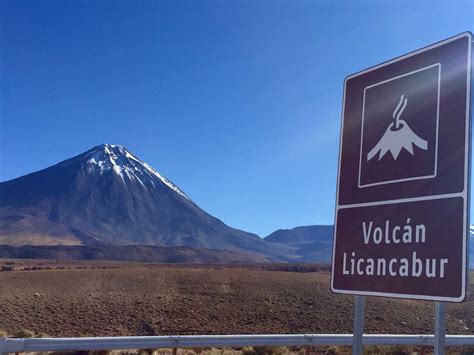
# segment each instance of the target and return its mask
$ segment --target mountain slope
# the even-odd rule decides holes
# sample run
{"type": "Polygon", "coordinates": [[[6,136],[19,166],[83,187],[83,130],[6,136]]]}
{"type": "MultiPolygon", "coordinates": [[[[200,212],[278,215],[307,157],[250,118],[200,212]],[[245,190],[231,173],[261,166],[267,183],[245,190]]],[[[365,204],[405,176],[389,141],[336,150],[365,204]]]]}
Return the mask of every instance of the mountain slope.
{"type": "Polygon", "coordinates": [[[281,229],[274,232],[267,236],[264,240],[273,244],[292,248],[299,261],[308,262],[330,262],[331,260],[333,233],[333,226],[318,225],[312,226],[303,226],[290,229],[281,229]]]}
{"type": "Polygon", "coordinates": [[[199,208],[187,195],[171,182],[122,146],[104,144],[96,147],[84,153],[43,170],[12,180],[0,183],[0,244],[15,245],[84,245],[108,244],[115,245],[185,246],[195,248],[217,249],[265,255],[270,259],[280,259],[279,254],[285,254],[285,249],[265,242],[256,235],[232,228],[199,208]]]}

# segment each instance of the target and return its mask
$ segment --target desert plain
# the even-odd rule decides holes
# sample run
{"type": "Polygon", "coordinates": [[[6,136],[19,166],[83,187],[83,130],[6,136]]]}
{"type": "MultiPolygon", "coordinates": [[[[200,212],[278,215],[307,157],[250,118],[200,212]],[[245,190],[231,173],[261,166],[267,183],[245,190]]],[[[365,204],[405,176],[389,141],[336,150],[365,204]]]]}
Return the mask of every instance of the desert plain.
{"type": "MultiPolygon", "coordinates": [[[[36,270],[0,271],[0,329],[6,334],[14,334],[23,330],[56,337],[78,336],[221,334],[306,333],[350,333],[352,329],[353,297],[330,293],[330,273],[327,266],[315,265],[290,266],[286,265],[170,265],[102,262],[49,262],[40,263],[36,270]]],[[[434,315],[434,302],[368,297],[366,303],[366,333],[411,333],[424,334],[433,333],[434,315]]],[[[474,330],[474,298],[469,287],[466,302],[448,305],[447,334],[471,334],[474,330]]],[[[22,261],[20,265],[39,264],[35,261],[22,261]]],[[[471,273],[470,286],[474,280],[471,273]]]]}

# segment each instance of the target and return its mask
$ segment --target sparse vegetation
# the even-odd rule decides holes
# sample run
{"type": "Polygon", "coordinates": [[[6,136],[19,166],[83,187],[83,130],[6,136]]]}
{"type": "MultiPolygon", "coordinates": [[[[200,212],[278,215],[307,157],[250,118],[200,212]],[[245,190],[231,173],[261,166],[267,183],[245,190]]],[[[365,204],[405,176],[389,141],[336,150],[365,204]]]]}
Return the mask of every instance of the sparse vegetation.
{"type": "Polygon", "coordinates": [[[384,353],[381,346],[373,345],[371,346],[364,346],[363,349],[363,353],[364,355],[368,355],[383,354],[384,353]]]}
{"type": "MultiPolygon", "coordinates": [[[[71,262],[68,269],[39,270],[32,272],[0,272],[0,281],[5,288],[0,297],[1,306],[0,313],[0,336],[45,337],[75,336],[164,335],[187,334],[350,333],[352,329],[353,297],[332,294],[329,289],[330,274],[325,272],[293,272],[263,269],[261,265],[232,266],[158,265],[123,263],[86,264],[87,268],[79,269],[71,262]],[[114,268],[96,268],[109,265],[114,268]],[[35,292],[44,296],[35,298],[35,292]],[[31,332],[22,334],[22,329],[31,332]]],[[[428,334],[433,332],[434,306],[428,302],[368,297],[366,309],[366,333],[409,333],[428,334]]],[[[465,303],[448,305],[447,325],[449,334],[470,334],[474,328],[474,295],[470,292],[465,303]]],[[[305,354],[303,348],[275,349],[263,348],[236,349],[179,349],[178,355],[237,355],[243,352],[247,354],[305,354]]],[[[346,347],[311,347],[311,355],[351,351],[346,347]]],[[[366,347],[365,354],[385,354],[406,349],[389,349],[385,347],[366,347]]],[[[172,354],[171,349],[154,351],[158,355],[172,354]]]]}
{"type": "Polygon", "coordinates": [[[338,346],[332,346],[328,348],[326,352],[327,355],[337,355],[342,353],[341,350],[338,346]]]}
{"type": "Polygon", "coordinates": [[[36,334],[35,337],[38,338],[50,338],[51,336],[49,334],[40,332],[41,333],[36,334]]]}
{"type": "Polygon", "coordinates": [[[32,331],[25,329],[23,329],[13,334],[13,337],[16,338],[33,338],[35,335],[36,334],[32,331]]]}
{"type": "MultiPolygon", "coordinates": [[[[245,347],[243,348],[209,348],[201,353],[208,355],[237,355],[256,354],[261,351],[265,354],[274,354],[271,352],[276,350],[276,354],[291,355],[300,355],[304,354],[304,348],[299,349],[295,347],[279,349],[267,349],[272,347],[256,347],[261,349],[256,350],[252,347],[245,347]],[[287,351],[280,354],[280,350],[287,351]]],[[[80,351],[66,351],[58,353],[52,352],[50,354],[73,355],[166,355],[173,355],[173,349],[161,349],[121,350],[80,351]]],[[[363,353],[366,355],[420,355],[420,347],[398,346],[366,346],[363,353]]],[[[351,355],[351,346],[327,346],[325,347],[311,347],[310,355],[351,355]]],[[[465,355],[472,354],[474,349],[469,347],[452,349],[446,348],[446,355],[465,355]]],[[[199,349],[178,349],[176,355],[193,355],[200,354],[199,349]]],[[[429,355],[433,355],[433,347],[426,347],[424,354],[429,355]]]]}
{"type": "Polygon", "coordinates": [[[283,355],[288,354],[289,350],[285,347],[261,346],[254,346],[256,347],[246,349],[242,351],[244,355],[283,355]]]}
{"type": "Polygon", "coordinates": [[[138,351],[138,355],[154,355],[155,350],[153,349],[141,349],[138,351]]]}
{"type": "Polygon", "coordinates": [[[408,346],[402,346],[398,345],[396,346],[388,346],[382,347],[383,351],[382,354],[399,355],[411,355],[414,351],[414,347],[408,346]]]}

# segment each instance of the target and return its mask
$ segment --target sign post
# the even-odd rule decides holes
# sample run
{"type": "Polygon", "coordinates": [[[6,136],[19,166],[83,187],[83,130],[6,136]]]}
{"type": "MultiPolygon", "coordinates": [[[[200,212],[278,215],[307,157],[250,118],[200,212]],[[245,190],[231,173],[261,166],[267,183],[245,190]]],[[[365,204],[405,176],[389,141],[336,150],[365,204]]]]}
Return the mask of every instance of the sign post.
{"type": "Polygon", "coordinates": [[[362,355],[363,351],[363,343],[364,321],[365,297],[356,295],[354,298],[354,308],[353,337],[353,342],[352,351],[353,355],[362,355]]]}
{"type": "MultiPolygon", "coordinates": [[[[444,321],[445,301],[460,302],[465,299],[467,278],[470,141],[471,57],[472,35],[467,32],[349,76],[345,80],[340,142],[331,285],[332,292],[358,295],[356,299],[354,326],[358,334],[363,328],[363,315],[359,318],[361,295],[394,297],[436,301],[436,348],[439,354],[444,351],[445,325],[444,321]]],[[[361,351],[361,339],[354,333],[354,351],[361,351]]]]}
{"type": "Polygon", "coordinates": [[[439,302],[435,302],[435,334],[434,355],[443,355],[445,352],[445,346],[446,324],[446,307],[445,303],[439,302]]]}

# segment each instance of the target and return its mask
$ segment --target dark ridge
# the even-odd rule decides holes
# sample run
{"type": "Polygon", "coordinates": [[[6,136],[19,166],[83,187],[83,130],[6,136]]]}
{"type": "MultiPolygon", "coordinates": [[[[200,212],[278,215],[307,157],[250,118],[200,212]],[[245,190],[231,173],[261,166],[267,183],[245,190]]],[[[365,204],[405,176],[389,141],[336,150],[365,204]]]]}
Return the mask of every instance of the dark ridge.
{"type": "Polygon", "coordinates": [[[101,245],[91,246],[37,246],[27,245],[18,247],[6,245],[0,245],[0,258],[27,259],[81,260],[105,260],[139,262],[174,263],[183,263],[206,264],[261,263],[267,260],[257,256],[250,256],[246,254],[237,252],[209,249],[201,249],[185,247],[163,247],[134,245],[126,246],[101,245]]]}

